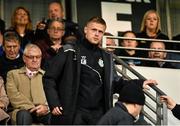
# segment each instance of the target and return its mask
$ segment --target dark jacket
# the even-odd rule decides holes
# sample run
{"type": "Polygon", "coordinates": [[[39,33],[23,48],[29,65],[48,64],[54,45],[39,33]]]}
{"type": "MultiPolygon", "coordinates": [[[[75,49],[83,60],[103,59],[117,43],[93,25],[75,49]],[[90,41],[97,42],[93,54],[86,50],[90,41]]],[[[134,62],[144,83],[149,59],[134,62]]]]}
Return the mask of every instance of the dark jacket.
{"type": "Polygon", "coordinates": [[[163,68],[175,68],[171,63],[167,62],[165,62],[160,66],[157,61],[143,61],[142,64],[142,66],[154,67],[163,68]]]}
{"type": "Polygon", "coordinates": [[[19,38],[20,42],[21,51],[23,51],[25,47],[28,43],[33,43],[35,40],[35,35],[33,30],[25,30],[25,33],[23,37],[17,32],[15,28],[11,27],[6,31],[15,31],[17,34],[19,38]]]}
{"type": "Polygon", "coordinates": [[[5,30],[5,23],[1,18],[0,20],[0,32],[3,34],[5,30]]]}
{"type": "MultiPolygon", "coordinates": [[[[72,49],[72,47],[69,48],[68,45],[64,45],[59,51],[57,55],[50,61],[49,62],[48,67],[44,76],[43,75],[43,80],[44,88],[47,99],[49,105],[51,110],[55,107],[60,106],[64,107],[63,108],[63,114],[59,117],[63,120],[56,120],[60,122],[58,123],[65,124],[73,124],[73,121],[76,110],[78,92],[79,92],[80,77],[81,69],[81,54],[79,46],[75,45],[72,49]]],[[[136,80],[130,81],[123,80],[122,78],[114,79],[114,75],[113,64],[112,55],[102,50],[101,49],[104,63],[104,67],[103,88],[104,104],[105,111],[108,111],[112,106],[112,99],[113,101],[112,94],[115,92],[119,92],[122,87],[127,83],[131,83],[131,82],[143,85],[143,81],[136,80]]]]}
{"type": "Polygon", "coordinates": [[[111,108],[100,120],[98,123],[98,125],[133,125],[135,120],[135,119],[130,113],[129,114],[127,109],[121,102],[117,102],[115,105],[115,107],[111,108]]]}
{"type": "MultiPolygon", "coordinates": [[[[180,50],[180,44],[178,43],[173,43],[173,50],[180,50]]],[[[176,40],[179,41],[180,41],[180,34],[177,35],[172,38],[172,40],[175,40],[176,42],[176,40]]]]}
{"type": "Polygon", "coordinates": [[[180,105],[178,104],[176,104],[176,105],[172,110],[173,115],[180,120],[180,105]]]}
{"type": "MultiPolygon", "coordinates": [[[[136,36],[138,38],[143,38],[152,39],[156,39],[169,40],[168,36],[164,34],[159,30],[157,34],[155,35],[157,36],[152,37],[148,36],[146,32],[145,31],[143,32],[137,33],[136,36]]],[[[153,41],[148,41],[140,40],[142,41],[138,41],[138,47],[143,48],[149,48],[150,47],[150,43],[153,41]]],[[[145,58],[148,57],[148,51],[138,51],[140,52],[140,56],[145,58]]],[[[172,49],[173,44],[171,43],[165,43],[166,50],[167,49],[172,49]]]]}
{"type": "Polygon", "coordinates": [[[0,58],[0,76],[2,76],[5,83],[6,85],[6,78],[8,71],[15,69],[17,69],[23,66],[24,66],[23,57],[22,59],[22,54],[20,54],[18,58],[13,60],[11,60],[7,58],[6,57],[4,52],[3,54],[0,58]]]}
{"type": "MultiPolygon", "coordinates": [[[[139,38],[155,39],[169,40],[168,36],[164,34],[160,31],[158,31],[157,35],[153,37],[148,36],[146,32],[141,32],[136,34],[136,37],[139,38]]],[[[144,40],[140,41],[139,42],[138,47],[149,48],[149,46],[150,42],[146,41],[142,41],[144,40]]],[[[166,46],[168,49],[169,44],[168,46],[166,46]]]]}
{"type": "Polygon", "coordinates": [[[51,47],[53,44],[53,42],[48,38],[46,39],[36,40],[34,44],[35,44],[41,49],[42,55],[41,67],[44,71],[44,66],[46,61],[49,60],[57,54],[57,52],[51,47]]]}
{"type": "MultiPolygon", "coordinates": [[[[135,58],[139,58],[140,56],[138,49],[137,51],[136,49],[135,54],[131,55],[128,53],[127,52],[127,51],[123,49],[121,50],[117,49],[119,50],[115,50],[115,54],[118,56],[122,56],[135,58]]],[[[123,59],[123,62],[124,60],[127,64],[132,65],[132,64],[138,66],[142,65],[141,64],[141,60],[133,59],[129,58],[127,59],[123,59]]]]}

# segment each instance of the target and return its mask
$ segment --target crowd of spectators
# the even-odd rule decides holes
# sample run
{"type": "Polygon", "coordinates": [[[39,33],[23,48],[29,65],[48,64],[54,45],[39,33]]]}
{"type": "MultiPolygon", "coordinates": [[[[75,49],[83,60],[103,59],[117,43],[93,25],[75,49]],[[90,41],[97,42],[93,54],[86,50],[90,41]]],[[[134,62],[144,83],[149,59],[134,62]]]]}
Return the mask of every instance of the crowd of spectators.
{"type": "MultiPolygon", "coordinates": [[[[139,80],[126,81],[116,75],[112,75],[114,78],[112,87],[110,86],[111,76],[114,63],[110,64],[111,54],[113,53],[119,56],[137,57],[155,59],[154,61],[142,61],[138,59],[125,59],[124,61],[130,65],[145,66],[167,68],[178,68],[170,63],[161,60],[168,58],[166,49],[175,49],[180,50],[174,44],[161,41],[143,41],[131,39],[123,39],[117,43],[112,38],[108,38],[106,42],[107,46],[116,46],[129,47],[133,49],[116,49],[112,47],[108,47],[105,51],[101,49],[103,35],[114,36],[110,33],[106,32],[106,23],[101,17],[94,17],[89,20],[84,28],[84,34],[77,23],[64,19],[64,13],[62,4],[58,2],[51,2],[48,7],[48,19],[38,22],[35,29],[33,29],[30,13],[25,7],[20,6],[15,9],[11,17],[11,27],[6,29],[4,20],[0,20],[0,107],[0,120],[0,124],[5,124],[30,125],[34,123],[52,124],[134,124],[135,117],[139,115],[145,102],[145,98],[142,88],[143,86],[151,83],[156,84],[156,81],[152,80],[143,81],[139,80]],[[117,103],[115,108],[111,109],[111,95],[115,92],[122,93],[117,103]],[[144,48],[155,49],[146,52],[134,49],[135,48],[144,48]],[[127,120],[122,120],[121,115],[122,110],[127,120]],[[111,114],[117,111],[118,118],[111,114]],[[117,123],[112,122],[113,118],[117,119],[117,123]],[[72,70],[69,76],[66,70],[72,70]],[[139,96],[131,99],[134,94],[139,96]],[[54,117],[57,122],[51,122],[54,117]],[[121,82],[121,86],[116,84],[121,82]],[[124,86],[127,82],[128,86],[124,86]],[[130,82],[132,85],[128,87],[130,82]],[[71,106],[73,108],[67,108],[71,106]],[[108,112],[105,116],[105,112],[108,112]],[[94,98],[96,99],[94,103],[94,98]]],[[[121,36],[131,38],[143,38],[169,40],[168,36],[161,32],[160,18],[158,14],[155,10],[149,10],[144,15],[141,26],[140,32],[136,33],[132,31],[125,31],[121,36]]],[[[175,36],[173,40],[179,40],[179,36],[175,36]]]]}

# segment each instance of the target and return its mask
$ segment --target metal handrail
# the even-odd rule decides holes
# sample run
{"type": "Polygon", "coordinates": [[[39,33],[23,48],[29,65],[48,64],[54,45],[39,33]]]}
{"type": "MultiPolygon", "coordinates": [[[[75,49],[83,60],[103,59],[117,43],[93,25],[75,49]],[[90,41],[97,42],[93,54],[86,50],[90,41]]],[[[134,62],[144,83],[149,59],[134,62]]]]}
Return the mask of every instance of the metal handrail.
{"type": "MultiPolygon", "coordinates": [[[[125,67],[140,79],[144,80],[148,80],[146,78],[136,71],[122,60],[119,58],[114,54],[113,53],[113,57],[116,61],[117,62],[125,67]]],[[[154,85],[150,85],[151,88],[158,92],[158,94],[163,95],[167,95],[157,87],[154,85]]]]}
{"type": "Polygon", "coordinates": [[[180,63],[180,60],[175,60],[161,59],[157,59],[143,58],[136,57],[124,56],[118,56],[119,58],[124,59],[130,59],[139,60],[152,61],[165,62],[179,63],[180,63]]]}
{"type": "MultiPolygon", "coordinates": [[[[150,115],[143,110],[142,112],[146,118],[148,118],[153,124],[158,125],[162,125],[160,124],[167,125],[167,107],[163,102],[163,106],[160,102],[159,104],[157,97],[161,95],[166,95],[164,92],[154,85],[149,85],[155,92],[156,90],[156,97],[155,97],[147,91],[144,91],[147,96],[155,102],[156,102],[156,109],[152,107],[153,106],[146,102],[145,104],[150,110],[156,114],[156,120],[151,117],[151,115],[150,115]]],[[[180,51],[176,50],[166,50],[158,49],[140,48],[123,47],[113,46],[107,46],[106,43],[106,39],[109,38],[115,39],[113,38],[120,39],[124,39],[137,40],[151,42],[149,41],[163,42],[167,42],[180,43],[180,41],[164,40],[158,39],[154,39],[138,38],[120,37],[109,36],[105,36],[103,37],[102,48],[113,48],[130,49],[138,50],[153,51],[161,52],[174,53],[180,53],[180,51]]],[[[144,80],[148,80],[146,78],[136,71],[121,59],[114,54],[113,53],[113,58],[115,59],[117,63],[121,64],[123,67],[122,67],[124,70],[124,67],[127,69],[136,76],[140,79],[144,80]]],[[[168,60],[164,59],[162,60],[143,58],[132,57],[128,57],[128,58],[133,59],[144,60],[158,61],[171,62],[180,62],[180,61],[174,60],[168,60]]],[[[123,75],[123,77],[127,78],[128,80],[131,79],[128,75],[124,75],[123,71],[122,71],[120,71],[116,66],[117,71],[123,75]]],[[[123,58],[122,55],[121,58],[123,58]]],[[[127,58],[127,57],[123,57],[126,58],[127,58]]]]}
{"type": "Polygon", "coordinates": [[[178,50],[169,50],[157,49],[143,48],[137,48],[139,47],[134,48],[130,47],[116,46],[106,46],[106,48],[114,48],[121,49],[125,49],[129,50],[127,49],[135,50],[148,51],[161,52],[165,52],[176,53],[180,53],[180,51],[178,50]]]}
{"type": "Polygon", "coordinates": [[[127,37],[113,36],[103,36],[103,41],[107,39],[106,38],[118,39],[122,39],[133,40],[137,40],[150,42],[154,41],[159,42],[164,42],[167,43],[165,42],[170,43],[180,43],[180,41],[172,40],[158,39],[152,39],[144,38],[140,38],[136,37],[136,38],[127,37]]]}
{"type": "MultiPolygon", "coordinates": [[[[158,125],[163,124],[163,125],[167,125],[167,120],[164,119],[167,119],[167,105],[166,107],[163,103],[163,107],[158,101],[157,103],[157,99],[154,96],[149,93],[150,92],[145,91],[145,94],[151,98],[152,100],[156,102],[157,107],[156,111],[149,103],[146,102],[145,104],[151,111],[156,113],[157,117],[155,118],[158,120],[153,119],[150,115],[143,110],[142,112],[146,118],[147,118],[153,123],[158,125]],[[161,113],[160,108],[163,108],[163,110],[161,113]],[[166,114],[165,115],[161,115],[162,112],[166,114]]],[[[144,80],[148,80],[146,78],[136,71],[122,60],[115,55],[113,53],[113,57],[116,61],[116,62],[120,64],[131,72],[135,75],[140,79],[144,80]]],[[[155,90],[159,97],[159,95],[167,95],[157,87],[154,85],[149,85],[151,88],[155,90]]],[[[117,67],[115,67],[119,73],[123,74],[122,70],[121,72],[117,67]]],[[[126,76],[124,75],[122,76],[127,77],[128,81],[130,78],[127,74],[126,76]]]]}

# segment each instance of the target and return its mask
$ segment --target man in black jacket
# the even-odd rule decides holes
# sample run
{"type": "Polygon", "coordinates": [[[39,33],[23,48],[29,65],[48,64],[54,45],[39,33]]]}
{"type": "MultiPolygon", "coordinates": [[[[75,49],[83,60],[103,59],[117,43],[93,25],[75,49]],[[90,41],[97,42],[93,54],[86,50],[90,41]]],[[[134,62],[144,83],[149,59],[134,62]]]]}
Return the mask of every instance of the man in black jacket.
{"type": "Polygon", "coordinates": [[[37,28],[35,33],[36,39],[43,39],[47,37],[48,36],[47,31],[48,25],[50,21],[56,19],[57,21],[57,19],[64,22],[65,24],[65,34],[63,38],[63,40],[70,36],[74,36],[77,39],[83,38],[81,37],[83,36],[78,24],[68,20],[63,19],[64,15],[63,7],[61,3],[56,1],[52,2],[51,2],[48,7],[48,17],[49,19],[45,20],[47,19],[42,19],[42,21],[41,21],[37,24],[37,28]]]}
{"type": "Polygon", "coordinates": [[[51,119],[51,124],[96,124],[105,112],[109,110],[112,106],[112,94],[115,92],[119,93],[119,92],[124,85],[128,83],[136,83],[142,86],[146,87],[150,83],[156,83],[152,80],[142,81],[144,80],[136,80],[126,81],[119,77],[114,78],[114,72],[113,65],[112,54],[108,53],[101,49],[98,46],[101,41],[106,28],[106,23],[102,18],[98,17],[93,17],[89,19],[85,27],[84,26],[85,39],[73,46],[71,45],[65,45],[61,48],[56,56],[49,62],[47,67],[46,72],[43,78],[44,90],[51,110],[53,115],[51,119]]]}
{"type": "Polygon", "coordinates": [[[98,125],[134,125],[136,121],[139,118],[137,118],[140,113],[142,108],[145,103],[145,97],[144,93],[142,89],[139,85],[135,84],[126,84],[122,89],[120,93],[120,96],[118,102],[114,105],[116,106],[112,108],[102,117],[98,123],[98,125]]]}

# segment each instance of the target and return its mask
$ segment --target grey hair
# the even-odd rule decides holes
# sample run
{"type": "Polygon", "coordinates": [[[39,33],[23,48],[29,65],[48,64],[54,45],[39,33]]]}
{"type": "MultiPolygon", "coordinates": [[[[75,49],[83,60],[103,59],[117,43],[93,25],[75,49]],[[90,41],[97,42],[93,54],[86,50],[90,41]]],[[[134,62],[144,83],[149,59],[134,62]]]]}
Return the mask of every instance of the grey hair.
{"type": "Polygon", "coordinates": [[[29,49],[34,48],[39,50],[41,55],[42,55],[41,49],[36,45],[31,43],[30,43],[26,45],[24,50],[23,55],[27,55],[29,49]]]}

